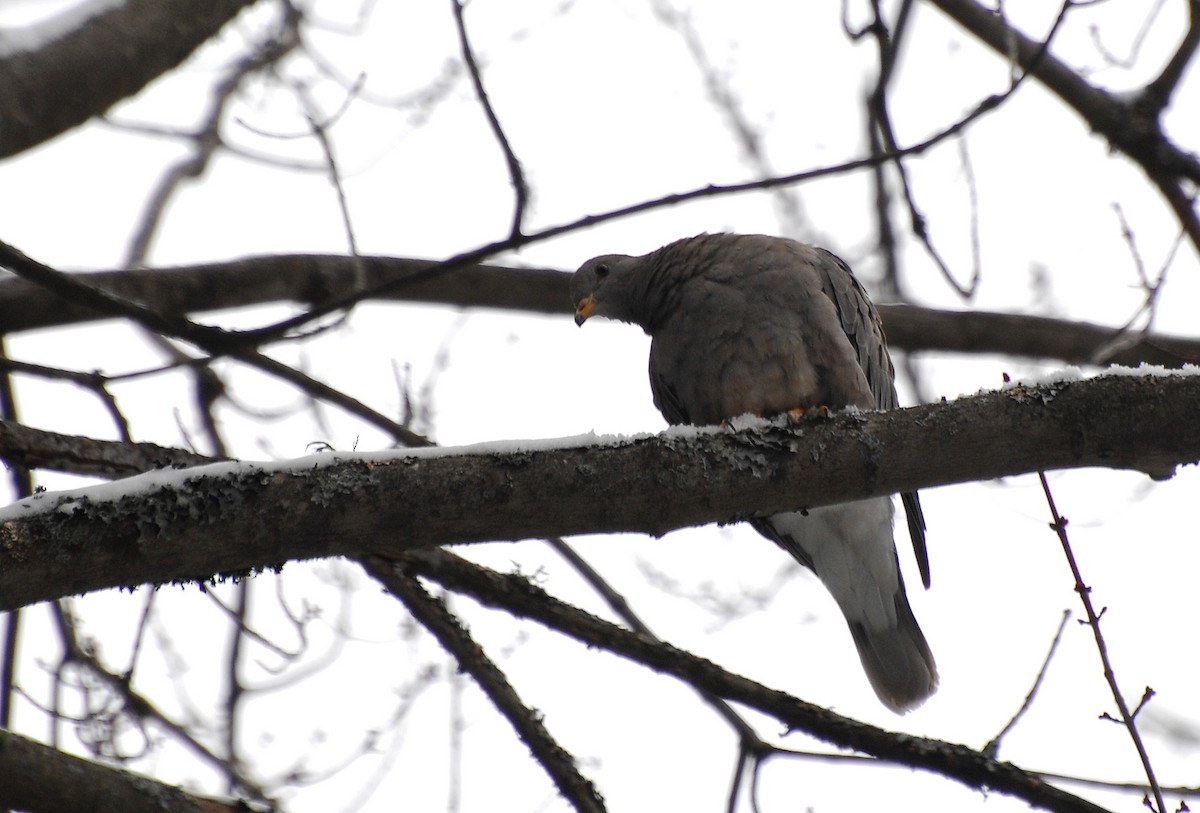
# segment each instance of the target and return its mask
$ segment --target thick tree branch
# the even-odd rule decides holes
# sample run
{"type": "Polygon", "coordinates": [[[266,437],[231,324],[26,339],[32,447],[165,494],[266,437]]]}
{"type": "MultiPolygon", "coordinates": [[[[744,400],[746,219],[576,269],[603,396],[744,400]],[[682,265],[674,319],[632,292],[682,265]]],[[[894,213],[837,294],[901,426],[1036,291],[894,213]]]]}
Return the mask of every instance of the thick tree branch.
{"type": "Polygon", "coordinates": [[[128,443],[99,440],[90,437],[65,435],[36,429],[0,419],[0,457],[10,466],[21,466],[28,469],[48,469],[83,475],[91,475],[112,479],[126,477],[157,468],[203,465],[214,460],[182,449],[160,446],[150,443],[128,443]]]}
{"type": "MultiPolygon", "coordinates": [[[[1016,62],[1083,118],[1090,128],[1104,137],[1113,148],[1123,153],[1140,166],[1168,202],[1194,246],[1200,249],[1200,219],[1190,198],[1182,192],[1181,182],[1200,183],[1200,158],[1173,144],[1162,128],[1160,118],[1166,99],[1165,88],[1153,82],[1135,99],[1119,97],[1089,83],[1076,71],[1050,54],[1042,52],[1041,44],[1008,25],[1003,17],[973,0],[932,0],[936,6],[982,42],[1004,58],[1014,57],[1016,62]]],[[[1197,36],[1192,26],[1180,47],[1176,61],[1186,64],[1196,46],[1197,36]]],[[[1174,82],[1167,72],[1165,82],[1174,82]]]]}
{"type": "MultiPolygon", "coordinates": [[[[488,307],[567,316],[572,313],[568,291],[569,273],[557,270],[477,264],[433,274],[440,264],[431,260],[379,257],[356,258],[334,255],[275,255],[185,267],[89,273],[80,277],[91,285],[135,302],[168,319],[205,311],[284,301],[315,305],[356,291],[364,276],[366,288],[390,287],[385,297],[390,300],[441,304],[459,307],[488,307]]],[[[927,350],[1056,359],[1069,363],[1153,364],[1176,367],[1184,363],[1200,363],[1200,340],[1147,334],[1111,353],[1102,353],[1120,334],[1119,329],[1086,323],[1015,314],[946,311],[909,305],[879,305],[891,347],[912,352],[927,350]]],[[[94,309],[64,301],[48,289],[26,280],[12,278],[0,281],[0,329],[7,333],[95,321],[106,317],[94,309]]]]}
{"type": "Polygon", "coordinates": [[[0,60],[0,158],[11,156],[50,139],[109,109],[114,103],[134,95],[153,80],[177,66],[254,0],[128,0],[110,7],[71,32],[36,49],[6,54],[0,60]]]}
{"type": "Polygon", "coordinates": [[[149,778],[68,754],[8,731],[0,731],[0,775],[5,778],[0,784],[0,804],[5,810],[18,809],[32,813],[75,813],[85,810],[95,813],[231,813],[248,809],[244,804],[226,802],[194,796],[149,778]]]}
{"type": "Polygon", "coordinates": [[[1167,478],[1176,465],[1200,461],[1200,426],[1193,406],[1200,401],[1200,375],[1116,376],[1037,387],[1022,387],[886,413],[855,413],[806,422],[797,427],[672,432],[591,446],[539,440],[513,446],[399,452],[375,455],[325,455],[284,464],[227,464],[147,475],[80,493],[39,495],[0,514],[0,611],[56,597],[110,587],[202,579],[279,566],[293,559],[392,552],[452,543],[626,531],[661,534],[673,529],[949,484],[1054,469],[1090,466],[1136,469],[1167,478]]]}

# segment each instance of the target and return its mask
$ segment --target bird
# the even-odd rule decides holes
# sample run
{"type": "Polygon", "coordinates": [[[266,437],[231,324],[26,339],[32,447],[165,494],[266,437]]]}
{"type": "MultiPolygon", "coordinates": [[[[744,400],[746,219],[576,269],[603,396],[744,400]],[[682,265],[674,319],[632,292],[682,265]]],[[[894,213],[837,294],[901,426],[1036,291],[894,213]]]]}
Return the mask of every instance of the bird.
{"type": "MultiPolygon", "coordinates": [[[[654,403],[669,424],[720,425],[746,414],[768,417],[801,415],[806,410],[891,409],[897,406],[893,367],[878,314],[847,264],[830,251],[787,238],[758,234],[719,233],[683,238],[641,256],[611,254],[590,258],[571,276],[570,291],[578,326],[594,315],[638,325],[650,336],[649,375],[654,403]]],[[[751,525],[815,574],[835,600],[845,618],[869,683],[882,703],[899,715],[916,708],[937,690],[938,673],[930,647],[915,618],[905,590],[893,534],[894,505],[888,496],[807,510],[779,513],[751,520],[751,525]]],[[[930,582],[924,518],[916,492],[901,495],[920,575],[927,589],[930,582]]]]}

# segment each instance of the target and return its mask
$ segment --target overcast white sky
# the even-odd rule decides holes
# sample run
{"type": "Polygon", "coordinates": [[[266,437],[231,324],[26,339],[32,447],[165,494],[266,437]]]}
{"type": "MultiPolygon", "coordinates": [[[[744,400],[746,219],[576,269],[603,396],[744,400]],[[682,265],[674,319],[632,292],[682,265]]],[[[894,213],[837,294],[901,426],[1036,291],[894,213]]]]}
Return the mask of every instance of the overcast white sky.
{"type": "MultiPolygon", "coordinates": [[[[663,636],[756,680],[881,725],[982,747],[1024,699],[1065,608],[1080,612],[1035,477],[924,492],[934,589],[909,593],[939,662],[941,690],[925,707],[901,719],[879,706],[862,675],[840,615],[813,577],[798,573],[762,607],[723,619],[687,597],[712,593],[737,605],[770,586],[787,561],[748,528],[695,529],[652,541],[642,537],[578,539],[579,547],[663,636]]],[[[534,190],[531,230],[673,192],[752,175],[677,33],[655,21],[645,0],[510,3],[473,0],[466,14],[493,101],[534,190]]],[[[358,309],[344,327],[275,353],[391,415],[399,410],[395,368],[408,366],[418,387],[432,374],[433,435],[442,444],[661,430],[645,378],[647,339],[631,326],[491,311],[372,304],[358,309]]],[[[1048,314],[1118,326],[1136,312],[1143,293],[1113,205],[1120,204],[1151,274],[1167,261],[1177,228],[1142,176],[1032,82],[1001,110],[972,126],[967,142],[976,189],[983,282],[974,301],[964,304],[916,245],[905,246],[905,285],[918,304],[1048,314]]],[[[1194,467],[1159,485],[1138,474],[1106,471],[1057,472],[1050,479],[1098,607],[1120,679],[1134,703],[1148,684],[1158,693],[1142,720],[1161,781],[1196,784],[1200,745],[1160,736],[1168,724],[1200,725],[1193,641],[1198,619],[1193,579],[1200,562],[1192,510],[1200,480],[1194,467]]],[[[722,810],[734,754],[731,734],[692,694],[670,681],[460,603],[472,626],[616,809],[722,810]]],[[[364,253],[440,258],[502,237],[512,214],[505,166],[466,83],[462,84],[422,118],[358,101],[332,129],[356,236],[364,253]]],[[[839,32],[840,5],[758,0],[736,4],[693,3],[689,14],[780,174],[830,164],[864,153],[860,105],[875,58],[871,44],[850,45],[839,32]]],[[[105,269],[121,263],[149,192],[186,147],[95,122],[0,165],[0,238],[51,266],[105,269]]],[[[262,696],[247,713],[247,748],[268,776],[307,749],[314,769],[331,764],[397,702],[395,688],[436,645],[399,636],[402,614],[364,577],[338,562],[287,567],[287,595],[326,603],[331,630],[339,597],[351,601],[353,641],[340,648],[336,667],[290,693],[262,696]]],[[[224,154],[171,204],[149,259],[160,265],[273,253],[347,251],[333,189],[323,174],[286,171],[224,154]]],[[[1138,762],[1122,728],[1096,718],[1111,707],[1088,628],[1072,622],[1031,713],[1006,740],[1000,756],[1030,768],[1116,780],[1138,780],[1138,762]]],[[[1008,83],[1008,67],[921,4],[892,96],[900,142],[918,142],[1008,83]]],[[[366,73],[365,95],[389,97],[425,89],[457,52],[449,3],[378,3],[360,34],[314,32],[311,45],[347,76],[366,73]]],[[[763,776],[764,809],[1024,809],[906,769],[776,761],[763,776]]],[[[771,198],[746,194],[667,208],[534,246],[503,261],[570,269],[596,253],[641,253],[682,236],[715,230],[782,232],[771,198]]],[[[234,454],[251,459],[300,457],[312,442],[369,451],[387,445],[382,434],[329,407],[317,424],[295,392],[254,372],[222,365],[239,403],[283,411],[263,418],[225,405],[218,413],[234,454]]],[[[286,798],[292,811],[341,809],[369,769],[387,766],[387,781],[364,810],[445,806],[447,698],[444,682],[421,693],[394,755],[286,798]]],[[[560,810],[562,803],[484,698],[467,690],[463,810],[560,810]]],[[[1055,49],[1114,91],[1137,87],[1158,70],[1184,28],[1184,2],[1166,2],[1130,70],[1104,65],[1088,32],[1094,22],[1107,49],[1125,54],[1139,29],[1144,3],[1112,1],[1074,11],[1055,49]]],[[[868,177],[855,174],[797,188],[804,233],[845,257],[868,282],[878,277],[868,177]]],[[[13,358],[76,369],[121,372],[157,363],[135,330],[112,324],[8,337],[13,358]]],[[[960,280],[969,277],[971,207],[960,154],[953,142],[909,165],[935,240],[960,280]]],[[[218,696],[219,677],[204,660],[222,641],[215,610],[196,588],[160,590],[162,625],[198,618],[157,668],[169,711],[168,675],[201,707],[218,696]]],[[[213,77],[265,16],[255,11],[181,70],[112,112],[116,122],[194,123],[213,77]]],[[[196,427],[183,377],[167,374],[114,387],[138,439],[183,446],[196,427]]],[[[226,132],[240,146],[320,161],[311,139],[280,141],[258,133],[304,131],[293,96],[258,84],[239,106],[226,132]]],[[[96,399],[58,384],[18,378],[19,406],[27,423],[60,432],[116,437],[96,399]]],[[[1047,368],[1024,360],[926,355],[915,360],[925,396],[951,398],[1047,368]]],[[[502,570],[544,570],[544,586],[592,609],[600,606],[539,542],[474,548],[472,554],[502,570]]],[[[1200,263],[1186,248],[1174,258],[1154,323],[1160,332],[1195,335],[1200,263]]],[[[117,664],[140,604],[126,594],[83,598],[78,612],[117,664]]],[[[1194,112],[1200,103],[1194,67],[1175,101],[1169,129],[1181,143],[1199,149],[1194,112]]],[[[0,26],[26,22],[72,4],[23,0],[0,7],[0,26]]],[[[1006,2],[1008,14],[1033,35],[1045,31],[1051,3],[1006,2]]],[[[213,779],[168,750],[142,768],[205,784],[213,779]]],[[[24,682],[34,694],[46,690],[37,666],[39,620],[29,621],[24,682]]],[[[209,316],[226,324],[261,324],[289,311],[285,307],[209,316]]],[[[351,22],[345,3],[316,2],[316,15],[351,22]]],[[[262,578],[262,626],[272,628],[271,577],[262,578]]],[[[327,112],[343,100],[329,82],[313,89],[327,112]]],[[[1118,810],[1140,810],[1139,796],[1096,796],[1118,810]]],[[[902,530],[898,539],[909,585],[919,584],[902,530]]],[[[17,721],[36,735],[45,726],[27,706],[17,721]]],[[[76,486],[77,478],[44,476],[48,487],[76,486]]],[[[302,59],[291,73],[312,78],[302,59]]],[[[903,378],[902,401],[917,397],[903,378]]]]}

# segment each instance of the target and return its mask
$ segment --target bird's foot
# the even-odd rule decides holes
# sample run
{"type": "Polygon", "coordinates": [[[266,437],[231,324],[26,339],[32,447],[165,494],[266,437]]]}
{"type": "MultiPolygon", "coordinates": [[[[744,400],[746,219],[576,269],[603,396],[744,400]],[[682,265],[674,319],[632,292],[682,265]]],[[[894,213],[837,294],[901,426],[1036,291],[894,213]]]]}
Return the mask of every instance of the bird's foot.
{"type": "Polygon", "coordinates": [[[829,417],[830,411],[828,406],[823,404],[812,407],[796,407],[788,410],[786,414],[788,425],[795,425],[799,423],[803,420],[819,419],[829,417]]]}

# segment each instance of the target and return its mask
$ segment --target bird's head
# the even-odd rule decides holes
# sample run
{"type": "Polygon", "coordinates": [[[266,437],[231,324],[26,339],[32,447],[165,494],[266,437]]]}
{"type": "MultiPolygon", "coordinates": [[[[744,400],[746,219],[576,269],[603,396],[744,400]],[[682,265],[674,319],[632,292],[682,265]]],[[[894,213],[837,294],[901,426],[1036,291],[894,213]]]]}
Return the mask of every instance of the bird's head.
{"type": "Polygon", "coordinates": [[[570,291],[575,310],[575,322],[580,326],[591,316],[596,315],[628,322],[637,322],[636,314],[641,295],[637,288],[639,284],[637,262],[643,258],[624,255],[604,255],[587,260],[572,277],[570,291]]]}

